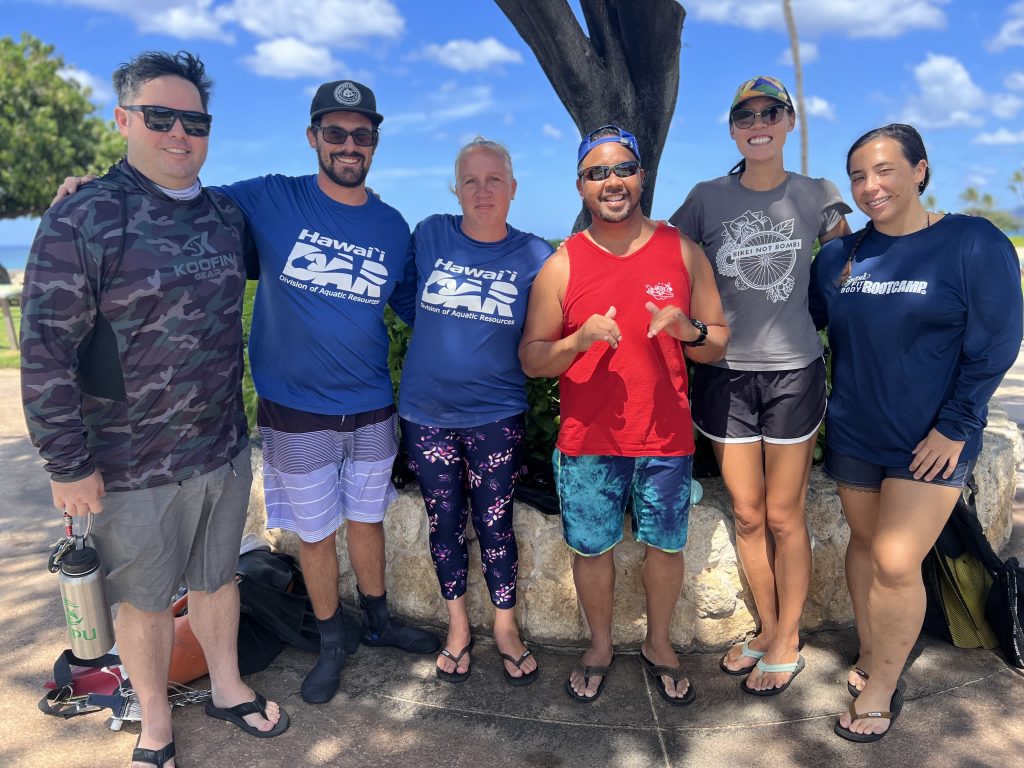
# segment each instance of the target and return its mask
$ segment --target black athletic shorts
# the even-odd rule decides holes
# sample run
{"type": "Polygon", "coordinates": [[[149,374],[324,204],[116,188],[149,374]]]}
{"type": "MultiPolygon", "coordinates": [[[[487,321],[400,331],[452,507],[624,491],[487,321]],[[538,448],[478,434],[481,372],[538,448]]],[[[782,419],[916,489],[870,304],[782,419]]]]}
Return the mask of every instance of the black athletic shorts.
{"type": "Polygon", "coordinates": [[[691,388],[691,406],[694,423],[698,430],[712,440],[727,443],[764,442],[778,444],[790,444],[802,442],[816,434],[824,417],[826,405],[826,377],[824,360],[819,358],[805,368],[796,370],[748,371],[721,368],[708,365],[696,365],[691,388]]]}

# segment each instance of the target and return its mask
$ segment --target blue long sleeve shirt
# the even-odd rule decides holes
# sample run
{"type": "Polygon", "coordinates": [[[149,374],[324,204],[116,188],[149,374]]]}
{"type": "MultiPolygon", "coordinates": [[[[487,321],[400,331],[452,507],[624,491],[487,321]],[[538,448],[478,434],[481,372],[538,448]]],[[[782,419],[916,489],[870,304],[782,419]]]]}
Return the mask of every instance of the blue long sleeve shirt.
{"type": "Polygon", "coordinates": [[[949,439],[965,441],[961,459],[972,459],[980,452],[988,401],[1019,354],[1024,316],[1018,259],[1009,240],[986,219],[950,214],[924,229],[901,237],[890,237],[871,229],[861,242],[854,257],[850,278],[841,286],[836,284],[860,232],[829,242],[819,253],[813,268],[811,305],[818,313],[817,321],[827,323],[832,354],[832,389],[827,418],[828,449],[884,466],[910,466],[914,448],[933,427],[949,439]]]}

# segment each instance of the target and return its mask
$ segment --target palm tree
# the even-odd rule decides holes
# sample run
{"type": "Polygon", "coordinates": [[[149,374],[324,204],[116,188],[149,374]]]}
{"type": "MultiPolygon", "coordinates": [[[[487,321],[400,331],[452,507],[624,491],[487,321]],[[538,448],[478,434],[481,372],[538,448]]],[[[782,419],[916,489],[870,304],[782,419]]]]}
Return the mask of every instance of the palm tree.
{"type": "Polygon", "coordinates": [[[797,117],[800,125],[801,147],[801,171],[802,175],[808,175],[808,144],[807,117],[804,107],[803,84],[803,75],[800,57],[799,42],[795,20],[790,0],[783,0],[783,8],[789,35],[795,74],[797,101],[797,117]]]}

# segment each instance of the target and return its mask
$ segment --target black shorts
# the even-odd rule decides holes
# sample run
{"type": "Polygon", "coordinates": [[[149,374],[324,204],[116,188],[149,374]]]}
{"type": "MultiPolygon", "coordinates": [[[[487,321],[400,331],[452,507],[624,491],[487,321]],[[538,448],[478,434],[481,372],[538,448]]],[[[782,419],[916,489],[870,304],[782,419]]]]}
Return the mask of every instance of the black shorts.
{"type": "Polygon", "coordinates": [[[824,417],[826,405],[826,377],[824,360],[820,358],[801,370],[747,371],[696,364],[691,389],[691,408],[696,428],[713,441],[727,443],[763,442],[777,444],[793,444],[803,442],[816,434],[824,417]]]}

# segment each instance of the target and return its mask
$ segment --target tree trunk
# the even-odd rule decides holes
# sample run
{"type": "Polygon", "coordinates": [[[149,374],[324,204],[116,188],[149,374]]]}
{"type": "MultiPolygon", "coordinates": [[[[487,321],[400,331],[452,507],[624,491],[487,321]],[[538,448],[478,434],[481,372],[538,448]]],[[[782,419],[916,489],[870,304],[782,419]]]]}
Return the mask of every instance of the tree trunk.
{"type": "Polygon", "coordinates": [[[789,35],[795,74],[797,103],[796,108],[800,129],[801,151],[801,173],[806,176],[808,172],[808,142],[807,117],[804,106],[803,85],[803,76],[796,23],[790,0],[783,0],[783,8],[789,35]]]}
{"type": "MultiPolygon", "coordinates": [[[[640,203],[645,216],[650,214],[660,157],[677,100],[681,35],[685,11],[676,0],[580,0],[590,38],[586,36],[566,0],[494,0],[532,51],[582,135],[606,124],[617,124],[637,136],[647,179],[640,203]]],[[[574,232],[589,226],[590,214],[584,207],[574,226],[574,232]]]]}

